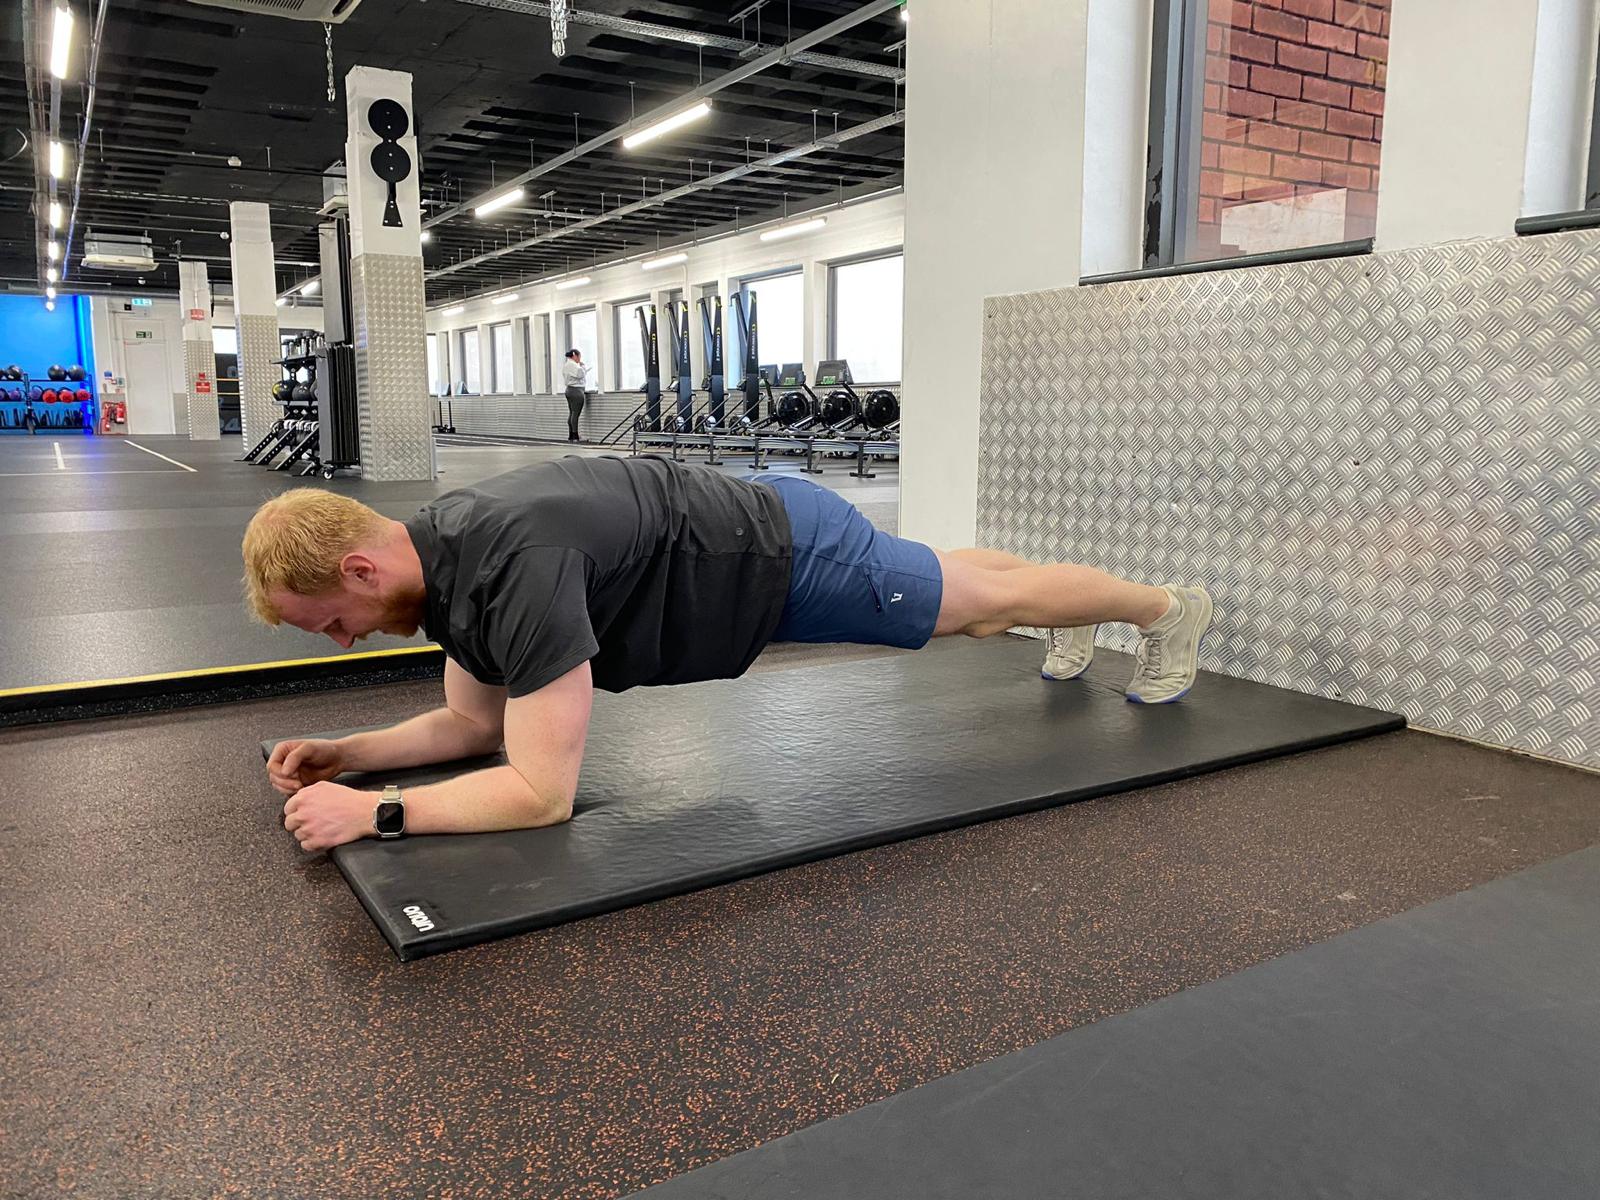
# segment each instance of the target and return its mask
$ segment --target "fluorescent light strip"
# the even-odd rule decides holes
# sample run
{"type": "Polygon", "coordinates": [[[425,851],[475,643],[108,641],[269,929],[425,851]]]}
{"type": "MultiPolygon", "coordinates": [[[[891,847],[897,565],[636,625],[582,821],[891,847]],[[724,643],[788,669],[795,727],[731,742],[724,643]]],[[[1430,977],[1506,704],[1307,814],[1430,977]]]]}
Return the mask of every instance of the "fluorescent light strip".
{"type": "Polygon", "coordinates": [[[653,270],[679,264],[687,261],[688,253],[675,253],[641,263],[643,270],[653,270]]]}
{"type": "Polygon", "coordinates": [[[513,302],[521,298],[517,292],[512,294],[495,297],[491,302],[495,305],[501,305],[513,302]]]}
{"type": "Polygon", "coordinates": [[[59,272],[56,267],[52,266],[46,269],[47,282],[53,283],[57,282],[59,278],[59,272]]]}
{"type": "Polygon", "coordinates": [[[288,303],[288,298],[280,296],[275,299],[275,306],[282,307],[288,303]]]}
{"type": "Polygon", "coordinates": [[[53,285],[49,285],[45,290],[46,298],[53,301],[57,296],[57,288],[53,285]]]}
{"type": "Polygon", "coordinates": [[[821,217],[817,217],[772,229],[760,234],[759,241],[766,242],[781,240],[805,234],[824,227],[827,219],[821,217]]]}
{"type": "Polygon", "coordinates": [[[457,305],[441,311],[440,315],[446,317],[451,317],[463,314],[466,310],[466,305],[457,305]]]}
{"type": "Polygon", "coordinates": [[[592,282],[592,277],[586,275],[573,279],[560,282],[555,285],[555,290],[567,290],[586,285],[592,282]]]}
{"type": "Polygon", "coordinates": [[[47,299],[45,305],[46,310],[53,312],[55,309],[55,301],[53,300],[47,299]]]}
{"type": "Polygon", "coordinates": [[[424,244],[431,242],[433,236],[431,230],[423,229],[420,233],[420,242],[424,244]]]}
{"type": "Polygon", "coordinates": [[[59,243],[54,240],[50,240],[47,244],[46,249],[47,257],[50,262],[55,262],[59,260],[61,251],[59,243]]]}
{"type": "Polygon", "coordinates": [[[299,294],[308,296],[316,293],[320,287],[320,279],[312,279],[302,286],[299,290],[299,294]]]}
{"type": "Polygon", "coordinates": [[[65,172],[65,149],[59,141],[51,140],[48,148],[49,170],[52,177],[58,179],[64,178],[65,172]]]}
{"type": "Polygon", "coordinates": [[[474,211],[476,216],[481,218],[501,209],[517,203],[525,197],[525,189],[521,187],[516,187],[491,199],[476,207],[474,211]]]}
{"type": "Polygon", "coordinates": [[[708,101],[701,101],[696,105],[669,116],[638,132],[623,138],[623,148],[630,149],[655,139],[683,126],[708,115],[712,107],[708,101]]]}
{"type": "Polygon", "coordinates": [[[55,9],[50,70],[55,79],[65,79],[68,67],[74,19],[70,9],[64,6],[59,6],[55,9]]]}
{"type": "Polygon", "coordinates": [[[60,230],[63,222],[63,211],[59,202],[52,201],[49,206],[48,213],[48,222],[51,230],[60,230]]]}
{"type": "Polygon", "coordinates": [[[900,20],[904,23],[909,23],[909,12],[907,7],[902,6],[900,10],[900,20]]]}

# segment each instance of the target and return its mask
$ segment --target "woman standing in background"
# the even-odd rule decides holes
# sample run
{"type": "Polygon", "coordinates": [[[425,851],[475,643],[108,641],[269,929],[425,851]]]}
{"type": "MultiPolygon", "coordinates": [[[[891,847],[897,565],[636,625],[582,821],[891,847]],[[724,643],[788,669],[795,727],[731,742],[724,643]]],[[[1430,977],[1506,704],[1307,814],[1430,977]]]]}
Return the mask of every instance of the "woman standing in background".
{"type": "Polygon", "coordinates": [[[580,350],[573,348],[566,353],[563,371],[565,393],[569,408],[569,442],[579,442],[578,421],[584,407],[587,369],[582,363],[580,350]]]}

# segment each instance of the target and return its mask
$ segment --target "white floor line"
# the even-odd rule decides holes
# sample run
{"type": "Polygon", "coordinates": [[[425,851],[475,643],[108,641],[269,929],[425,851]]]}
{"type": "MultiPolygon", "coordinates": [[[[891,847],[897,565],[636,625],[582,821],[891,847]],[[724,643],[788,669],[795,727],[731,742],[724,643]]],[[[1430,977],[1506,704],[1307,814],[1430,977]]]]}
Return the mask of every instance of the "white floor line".
{"type": "Polygon", "coordinates": [[[53,447],[54,453],[58,470],[65,470],[66,468],[63,457],[61,447],[59,442],[54,442],[53,447]]]}
{"type": "Polygon", "coordinates": [[[197,469],[142,446],[129,440],[124,439],[123,444],[142,451],[177,466],[190,473],[198,473],[197,469]]]}
{"type": "Polygon", "coordinates": [[[97,476],[117,474],[173,474],[173,471],[158,468],[148,469],[124,469],[105,471],[87,471],[67,469],[38,472],[0,472],[0,478],[31,477],[59,477],[65,475],[84,475],[97,476]]]}

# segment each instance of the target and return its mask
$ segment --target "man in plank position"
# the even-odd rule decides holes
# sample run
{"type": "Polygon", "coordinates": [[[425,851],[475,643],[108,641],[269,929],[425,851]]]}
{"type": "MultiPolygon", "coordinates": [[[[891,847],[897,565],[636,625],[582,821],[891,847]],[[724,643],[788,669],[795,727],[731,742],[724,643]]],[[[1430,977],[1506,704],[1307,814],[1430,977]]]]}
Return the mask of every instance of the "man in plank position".
{"type": "Polygon", "coordinates": [[[410,637],[421,628],[446,651],[445,706],[384,730],[333,740],[293,740],[278,744],[267,765],[272,784],[287,797],[284,822],[305,850],[323,850],[367,836],[504,830],[555,824],[571,816],[595,687],[610,690],[740,676],[770,641],[851,642],[919,649],[935,636],[989,637],[1019,625],[1051,629],[1043,676],[1074,679],[1090,665],[1097,622],[1129,622],[1142,633],[1128,699],[1142,703],[1175,702],[1191,687],[1213,603],[1199,588],[1147,586],[1077,564],[1038,565],[993,549],[941,551],[878,531],[854,507],[826,488],[789,476],[755,482],[662,458],[567,457],[440,496],[406,522],[391,521],[354,499],[318,489],[291,490],[260,506],[242,541],[249,603],[259,619],[327,635],[345,649],[374,631],[410,637]],[[492,753],[504,745],[508,763],[405,792],[366,793],[331,782],[343,772],[397,770],[492,753]]]}

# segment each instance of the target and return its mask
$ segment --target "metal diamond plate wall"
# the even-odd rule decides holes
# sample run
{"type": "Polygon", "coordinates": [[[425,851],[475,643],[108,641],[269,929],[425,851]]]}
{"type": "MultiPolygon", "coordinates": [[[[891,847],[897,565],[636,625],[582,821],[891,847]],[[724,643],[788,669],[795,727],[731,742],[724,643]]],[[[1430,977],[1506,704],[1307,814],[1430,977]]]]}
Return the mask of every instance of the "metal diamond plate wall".
{"type": "Polygon", "coordinates": [[[242,441],[247,448],[260,440],[282,412],[272,399],[271,389],[283,375],[276,361],[282,357],[277,316],[243,315],[236,316],[241,410],[242,441]]]}
{"type": "Polygon", "coordinates": [[[186,339],[182,342],[187,383],[187,405],[190,436],[196,440],[220,440],[220,425],[215,381],[216,367],[214,346],[211,342],[186,339]]]}
{"type": "MultiPolygon", "coordinates": [[[[1203,658],[1210,670],[1402,712],[1418,725],[1600,768],[1600,235],[1585,232],[994,298],[987,302],[978,517],[981,542],[1035,557],[1083,561],[1138,579],[1203,583],[1216,594],[1218,617],[1203,658]]],[[[1130,630],[1103,627],[1102,644],[1131,647],[1130,630]]]]}
{"type": "Polygon", "coordinates": [[[369,253],[351,258],[352,302],[363,478],[381,481],[433,479],[432,401],[427,389],[423,280],[420,257],[369,253]]]}

